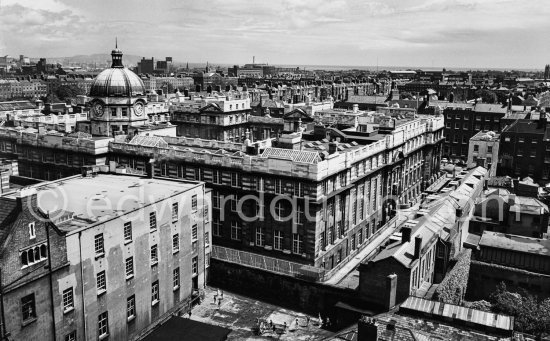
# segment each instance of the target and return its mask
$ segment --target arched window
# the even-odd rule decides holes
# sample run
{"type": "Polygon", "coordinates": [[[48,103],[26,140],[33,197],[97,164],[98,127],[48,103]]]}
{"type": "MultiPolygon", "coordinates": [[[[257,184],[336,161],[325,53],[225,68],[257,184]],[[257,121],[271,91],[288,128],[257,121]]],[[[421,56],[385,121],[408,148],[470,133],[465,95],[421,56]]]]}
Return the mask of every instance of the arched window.
{"type": "Polygon", "coordinates": [[[26,251],[21,253],[21,261],[24,266],[27,265],[28,265],[27,253],[26,251]]]}
{"type": "Polygon", "coordinates": [[[29,263],[33,263],[34,261],[34,252],[31,248],[31,250],[26,251],[28,255],[28,261],[29,263]]]}
{"type": "Polygon", "coordinates": [[[34,257],[35,261],[39,261],[40,259],[40,251],[38,246],[34,248],[34,257]]]}
{"type": "Polygon", "coordinates": [[[40,252],[41,258],[47,258],[47,251],[46,244],[45,246],[44,244],[40,246],[40,252]]]}

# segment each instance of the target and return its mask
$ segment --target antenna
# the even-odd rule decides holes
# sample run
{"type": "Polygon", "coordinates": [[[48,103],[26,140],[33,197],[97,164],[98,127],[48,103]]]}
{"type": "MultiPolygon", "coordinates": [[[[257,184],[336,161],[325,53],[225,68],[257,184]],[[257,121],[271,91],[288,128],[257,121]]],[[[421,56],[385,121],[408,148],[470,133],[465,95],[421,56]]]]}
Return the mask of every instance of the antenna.
{"type": "Polygon", "coordinates": [[[118,46],[117,37],[115,37],[115,47],[117,50],[118,46]]]}

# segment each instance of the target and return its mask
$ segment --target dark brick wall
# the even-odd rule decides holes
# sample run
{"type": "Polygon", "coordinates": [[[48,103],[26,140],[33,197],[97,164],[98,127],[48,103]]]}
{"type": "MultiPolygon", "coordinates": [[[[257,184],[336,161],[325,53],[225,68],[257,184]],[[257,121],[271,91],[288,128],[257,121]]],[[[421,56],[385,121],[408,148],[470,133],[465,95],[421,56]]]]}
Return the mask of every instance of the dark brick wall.
{"type": "Polygon", "coordinates": [[[396,303],[400,303],[406,299],[409,295],[410,285],[410,269],[405,268],[402,264],[398,263],[394,258],[390,258],[376,263],[361,264],[359,268],[360,273],[359,286],[359,295],[361,299],[384,306],[387,297],[386,293],[387,281],[387,276],[393,274],[397,274],[396,299],[396,303]]]}

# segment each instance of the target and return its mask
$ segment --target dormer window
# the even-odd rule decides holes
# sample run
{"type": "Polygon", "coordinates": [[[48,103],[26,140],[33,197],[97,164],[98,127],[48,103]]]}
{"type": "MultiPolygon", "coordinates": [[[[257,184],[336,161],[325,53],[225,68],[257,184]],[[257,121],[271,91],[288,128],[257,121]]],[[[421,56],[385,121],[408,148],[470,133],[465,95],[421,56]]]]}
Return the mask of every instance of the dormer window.
{"type": "Polygon", "coordinates": [[[29,230],[29,235],[30,239],[32,239],[36,238],[35,223],[33,222],[28,224],[29,230]]]}

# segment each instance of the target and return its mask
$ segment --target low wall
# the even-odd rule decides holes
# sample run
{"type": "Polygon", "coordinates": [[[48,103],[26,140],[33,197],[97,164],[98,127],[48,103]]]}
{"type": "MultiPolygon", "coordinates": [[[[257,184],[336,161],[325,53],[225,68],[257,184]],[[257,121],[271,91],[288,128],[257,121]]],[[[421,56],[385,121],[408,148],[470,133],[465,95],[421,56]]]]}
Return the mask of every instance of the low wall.
{"type": "Polygon", "coordinates": [[[340,326],[344,326],[357,322],[356,315],[348,319],[348,314],[343,314],[341,310],[335,307],[336,303],[341,302],[356,306],[360,305],[362,309],[369,310],[369,305],[360,303],[357,291],[324,284],[316,282],[311,282],[293,277],[281,275],[258,269],[245,267],[237,264],[212,259],[210,267],[210,278],[209,285],[283,307],[307,313],[317,317],[320,313],[323,317],[327,316],[333,321],[338,321],[340,326]]]}

